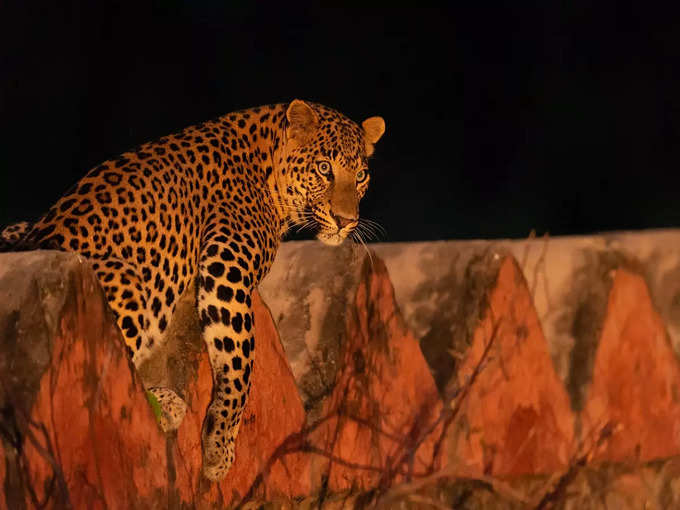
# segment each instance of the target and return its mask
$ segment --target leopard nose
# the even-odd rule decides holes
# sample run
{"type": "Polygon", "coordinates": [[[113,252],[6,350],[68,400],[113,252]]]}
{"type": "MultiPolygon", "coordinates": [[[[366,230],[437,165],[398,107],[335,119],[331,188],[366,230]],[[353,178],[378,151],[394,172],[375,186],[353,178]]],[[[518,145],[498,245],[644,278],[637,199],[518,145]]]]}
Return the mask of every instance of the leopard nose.
{"type": "Polygon", "coordinates": [[[334,218],[340,230],[344,228],[348,225],[352,223],[357,221],[357,218],[350,218],[342,216],[337,215],[333,215],[334,218]]]}

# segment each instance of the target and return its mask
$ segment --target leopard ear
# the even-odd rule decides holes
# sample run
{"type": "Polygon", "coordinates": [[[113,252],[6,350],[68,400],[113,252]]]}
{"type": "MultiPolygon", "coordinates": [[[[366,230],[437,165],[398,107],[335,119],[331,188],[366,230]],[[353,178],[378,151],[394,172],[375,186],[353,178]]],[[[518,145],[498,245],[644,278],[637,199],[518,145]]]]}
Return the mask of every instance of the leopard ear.
{"type": "Polygon", "coordinates": [[[374,152],[374,145],[381,137],[384,133],[385,129],[385,123],[383,118],[377,116],[366,119],[361,123],[365,134],[366,152],[369,157],[374,152]]]}
{"type": "Polygon", "coordinates": [[[315,111],[308,104],[301,100],[295,99],[290,104],[286,112],[286,116],[289,123],[288,132],[288,139],[293,141],[300,145],[305,145],[311,138],[316,131],[319,123],[319,119],[315,111]]]}

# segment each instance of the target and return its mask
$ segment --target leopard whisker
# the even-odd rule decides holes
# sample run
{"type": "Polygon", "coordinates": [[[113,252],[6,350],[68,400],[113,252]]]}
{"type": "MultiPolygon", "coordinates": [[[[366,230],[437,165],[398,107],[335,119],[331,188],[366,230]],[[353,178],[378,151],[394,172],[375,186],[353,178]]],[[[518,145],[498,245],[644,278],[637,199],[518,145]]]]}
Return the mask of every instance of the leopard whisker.
{"type": "Polygon", "coordinates": [[[369,233],[371,237],[377,241],[382,239],[386,237],[386,233],[385,230],[376,225],[364,222],[361,222],[360,225],[362,232],[369,233]]]}
{"type": "Polygon", "coordinates": [[[363,218],[360,218],[359,224],[365,232],[370,232],[375,239],[378,240],[387,236],[387,232],[381,225],[374,221],[363,218]]]}
{"type": "Polygon", "coordinates": [[[361,234],[362,234],[366,241],[370,241],[376,237],[376,232],[375,232],[365,225],[358,225],[357,227],[357,231],[361,234]]]}
{"type": "Polygon", "coordinates": [[[316,225],[316,221],[314,219],[310,219],[305,222],[299,226],[298,227],[296,231],[296,233],[298,233],[306,229],[310,229],[316,225]]]}
{"type": "Polygon", "coordinates": [[[359,241],[364,248],[369,258],[370,263],[371,265],[371,269],[374,270],[374,266],[372,257],[370,251],[367,246],[365,242],[363,240],[360,233],[354,230],[351,234],[352,239],[359,241]]]}
{"type": "Polygon", "coordinates": [[[387,236],[387,232],[385,228],[379,223],[370,219],[365,218],[361,218],[361,219],[364,223],[369,225],[375,228],[380,232],[386,237],[387,236]]]}

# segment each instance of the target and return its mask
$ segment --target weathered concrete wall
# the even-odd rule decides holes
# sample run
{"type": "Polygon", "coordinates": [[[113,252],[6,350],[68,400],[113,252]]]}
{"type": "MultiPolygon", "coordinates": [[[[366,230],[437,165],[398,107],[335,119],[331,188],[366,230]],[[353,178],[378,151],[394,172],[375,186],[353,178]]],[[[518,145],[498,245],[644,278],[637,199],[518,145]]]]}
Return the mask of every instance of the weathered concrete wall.
{"type": "MultiPolygon", "coordinates": [[[[583,378],[592,370],[598,330],[602,322],[614,269],[627,268],[643,277],[656,311],[660,314],[675,352],[680,354],[680,230],[660,231],[609,233],[600,235],[534,239],[530,240],[448,241],[413,243],[375,244],[370,247],[386,265],[400,311],[409,328],[419,341],[440,388],[451,377],[455,364],[451,357],[441,355],[453,343],[464,342],[466,332],[478,314],[480,293],[495,276],[492,263],[509,254],[516,260],[527,283],[556,370],[560,378],[570,389],[570,397],[575,407],[582,407],[583,378]]],[[[343,292],[351,293],[355,275],[366,254],[361,245],[344,245],[338,249],[325,247],[310,241],[283,244],[271,273],[260,289],[276,320],[297,378],[304,378],[303,337],[307,345],[333,335],[318,335],[327,317],[327,324],[337,324],[336,300],[343,300],[343,292]]]]}
{"type": "Polygon", "coordinates": [[[478,241],[372,245],[370,258],[362,246],[325,247],[313,242],[285,243],[256,300],[257,345],[254,386],[237,443],[237,461],[225,481],[212,485],[200,477],[200,428],[210,396],[210,369],[199,335],[191,288],[186,291],[172,320],[168,345],[137,374],[126,360],[124,346],[86,261],[76,255],[51,252],[0,255],[0,485],[4,488],[0,508],[62,507],[115,508],[220,508],[246,499],[278,501],[285,506],[306,497],[305,504],[374,503],[388,508],[400,502],[436,501],[451,505],[463,497],[500,508],[566,505],[565,493],[578,494],[579,508],[637,508],[641,500],[665,509],[677,503],[672,488],[680,483],[676,460],[657,461],[680,454],[680,231],[661,231],[522,241],[478,241]],[[179,432],[163,437],[146,402],[141,382],[173,386],[190,404],[179,432]],[[616,506],[586,506],[592,493],[603,495],[616,506]],[[602,461],[618,463],[616,469],[598,467],[602,461]]]}

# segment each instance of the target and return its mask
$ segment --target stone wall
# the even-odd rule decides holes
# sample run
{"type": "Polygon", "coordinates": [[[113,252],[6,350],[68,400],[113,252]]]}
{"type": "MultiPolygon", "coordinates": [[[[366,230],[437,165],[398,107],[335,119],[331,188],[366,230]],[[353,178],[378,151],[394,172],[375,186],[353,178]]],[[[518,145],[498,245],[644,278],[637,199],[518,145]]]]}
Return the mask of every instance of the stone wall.
{"type": "Polygon", "coordinates": [[[236,462],[225,481],[212,485],[200,476],[200,428],[210,396],[210,368],[200,339],[190,289],[185,293],[172,322],[167,346],[137,373],[126,360],[122,342],[87,262],[73,254],[42,252],[0,255],[0,484],[3,488],[0,508],[215,508],[268,500],[274,507],[429,506],[469,503],[498,508],[635,508],[648,504],[661,509],[680,504],[680,363],[680,231],[658,231],[569,238],[372,245],[370,254],[355,244],[332,249],[313,242],[284,243],[256,301],[257,345],[254,386],[237,443],[236,462]],[[165,436],[158,430],[141,385],[170,385],[187,400],[190,409],[178,432],[165,436]]]}

